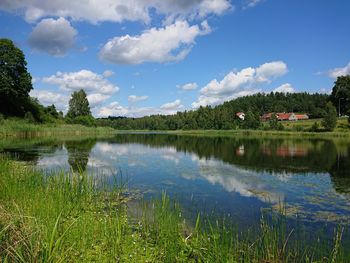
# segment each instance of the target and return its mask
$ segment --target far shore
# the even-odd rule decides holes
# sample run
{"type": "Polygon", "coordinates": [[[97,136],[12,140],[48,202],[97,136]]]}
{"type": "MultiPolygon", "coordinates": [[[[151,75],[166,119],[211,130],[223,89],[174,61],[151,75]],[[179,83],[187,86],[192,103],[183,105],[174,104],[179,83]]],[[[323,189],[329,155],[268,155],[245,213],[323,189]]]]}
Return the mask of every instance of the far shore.
{"type": "Polygon", "coordinates": [[[328,139],[339,138],[350,139],[350,129],[346,127],[348,125],[344,119],[339,119],[337,127],[334,131],[326,131],[322,130],[315,132],[309,131],[309,128],[313,122],[322,120],[310,120],[306,122],[283,122],[285,129],[280,131],[259,129],[257,130],[245,130],[241,129],[231,130],[151,130],[120,130],[109,127],[87,127],[82,125],[72,124],[37,124],[27,123],[24,121],[3,121],[0,126],[0,139],[13,138],[29,138],[48,137],[67,136],[71,137],[105,135],[111,135],[127,133],[140,133],[167,134],[193,136],[202,136],[243,137],[247,136],[252,137],[279,137],[302,138],[321,138],[328,139]],[[295,129],[298,125],[302,129],[295,129]]]}

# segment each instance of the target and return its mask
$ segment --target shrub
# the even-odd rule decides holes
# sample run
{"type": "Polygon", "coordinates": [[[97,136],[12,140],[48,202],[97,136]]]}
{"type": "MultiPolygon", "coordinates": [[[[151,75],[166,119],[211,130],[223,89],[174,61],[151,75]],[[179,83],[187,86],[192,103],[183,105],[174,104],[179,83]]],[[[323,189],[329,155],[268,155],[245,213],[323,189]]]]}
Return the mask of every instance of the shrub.
{"type": "Polygon", "coordinates": [[[36,121],[32,113],[30,112],[26,112],[24,116],[24,119],[29,123],[35,123],[36,121]]]}
{"type": "Polygon", "coordinates": [[[269,126],[271,130],[280,130],[278,131],[284,130],[284,127],[281,122],[279,122],[276,114],[273,114],[270,119],[269,122],[269,126]]]}
{"type": "Polygon", "coordinates": [[[3,123],[5,119],[3,114],[0,113],[0,124],[2,124],[3,123]]]}
{"type": "Polygon", "coordinates": [[[90,115],[91,116],[79,116],[73,119],[68,118],[67,121],[69,123],[76,124],[80,124],[82,125],[91,127],[92,126],[96,126],[96,122],[94,118],[90,115]]]}
{"type": "Polygon", "coordinates": [[[320,124],[318,122],[314,122],[311,128],[310,129],[311,132],[318,132],[320,128],[320,124]]]}
{"type": "Polygon", "coordinates": [[[326,130],[331,131],[333,131],[336,126],[337,118],[337,113],[335,108],[332,104],[331,102],[328,102],[326,106],[324,118],[322,122],[322,124],[326,130]]]}

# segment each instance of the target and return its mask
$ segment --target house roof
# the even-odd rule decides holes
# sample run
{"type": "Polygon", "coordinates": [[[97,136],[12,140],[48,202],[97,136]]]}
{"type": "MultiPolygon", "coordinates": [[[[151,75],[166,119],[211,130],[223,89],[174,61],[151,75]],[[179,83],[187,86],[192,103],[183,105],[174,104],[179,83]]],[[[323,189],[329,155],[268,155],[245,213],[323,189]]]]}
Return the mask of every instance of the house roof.
{"type": "Polygon", "coordinates": [[[262,115],[262,119],[267,119],[271,118],[273,114],[277,114],[276,115],[279,120],[287,120],[294,114],[295,118],[298,119],[307,119],[308,117],[308,115],[306,114],[301,114],[288,113],[282,112],[284,113],[267,113],[262,115]]]}
{"type": "Polygon", "coordinates": [[[286,120],[290,118],[293,113],[278,113],[276,114],[278,119],[282,120],[286,120]]]}

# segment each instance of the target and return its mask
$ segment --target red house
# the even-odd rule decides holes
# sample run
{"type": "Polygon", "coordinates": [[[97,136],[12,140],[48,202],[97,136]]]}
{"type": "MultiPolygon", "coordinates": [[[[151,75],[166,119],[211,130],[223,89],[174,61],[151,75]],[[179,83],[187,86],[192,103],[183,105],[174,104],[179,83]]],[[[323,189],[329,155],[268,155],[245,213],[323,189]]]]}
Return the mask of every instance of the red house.
{"type": "Polygon", "coordinates": [[[281,121],[291,121],[304,120],[309,119],[309,116],[306,114],[285,113],[284,113],[267,113],[262,116],[261,115],[261,120],[264,121],[269,121],[272,117],[273,114],[275,114],[278,120],[281,121]]]}

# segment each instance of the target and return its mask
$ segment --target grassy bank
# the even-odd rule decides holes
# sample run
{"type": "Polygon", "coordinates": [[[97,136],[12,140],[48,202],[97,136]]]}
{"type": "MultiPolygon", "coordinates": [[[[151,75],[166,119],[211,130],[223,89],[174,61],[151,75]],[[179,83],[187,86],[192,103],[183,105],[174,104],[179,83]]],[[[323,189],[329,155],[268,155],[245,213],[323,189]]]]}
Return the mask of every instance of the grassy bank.
{"type": "Polygon", "coordinates": [[[112,128],[106,127],[88,127],[81,125],[59,124],[37,124],[29,123],[22,119],[8,119],[6,120],[2,120],[0,124],[0,138],[16,137],[21,138],[36,137],[67,136],[95,135],[112,134],[116,131],[112,128]]]}
{"type": "Polygon", "coordinates": [[[337,120],[337,125],[334,131],[328,132],[321,128],[316,132],[310,132],[312,125],[316,122],[321,125],[322,119],[311,120],[297,121],[289,121],[281,122],[284,128],[284,130],[279,131],[263,129],[261,130],[198,130],[189,130],[167,131],[167,133],[172,133],[180,135],[189,135],[212,136],[231,136],[237,137],[242,136],[259,137],[284,137],[307,138],[339,138],[350,139],[350,127],[346,118],[342,118],[337,120]]]}
{"type": "MultiPolygon", "coordinates": [[[[284,128],[283,130],[279,131],[273,130],[269,130],[268,127],[257,130],[245,130],[241,129],[231,130],[162,130],[118,130],[118,133],[142,133],[146,132],[155,133],[164,133],[180,135],[207,136],[218,137],[216,136],[233,137],[259,137],[257,138],[265,137],[269,138],[270,137],[303,138],[307,138],[342,139],[350,140],[350,126],[348,122],[347,118],[341,118],[337,120],[337,125],[334,131],[329,132],[321,128],[316,132],[312,132],[311,129],[314,123],[317,122],[320,126],[323,119],[318,119],[299,121],[289,121],[281,122],[284,128]]],[[[264,123],[263,126],[268,126],[268,123],[264,123]]]]}
{"type": "Polygon", "coordinates": [[[275,137],[298,138],[323,138],[328,139],[339,138],[350,139],[350,132],[311,132],[289,131],[276,131],[254,130],[177,130],[175,131],[163,131],[166,133],[180,135],[208,136],[212,136],[214,137],[218,136],[231,137],[247,137],[245,136],[254,137],[275,137]]]}
{"type": "Polygon", "coordinates": [[[62,173],[45,175],[24,164],[0,158],[0,231],[0,257],[2,262],[348,262],[349,257],[344,254],[341,242],[342,236],[342,228],[335,232],[333,243],[325,245],[322,241],[311,243],[295,237],[298,229],[287,230],[283,216],[276,216],[272,219],[262,216],[260,229],[254,234],[247,232],[243,234],[222,222],[205,220],[199,215],[193,224],[183,218],[179,205],[172,201],[164,194],[160,200],[139,203],[136,217],[129,214],[130,206],[125,194],[125,188],[119,178],[115,178],[116,187],[112,190],[104,184],[103,178],[97,176],[91,177],[84,174],[76,174],[70,175],[62,173]]]}

